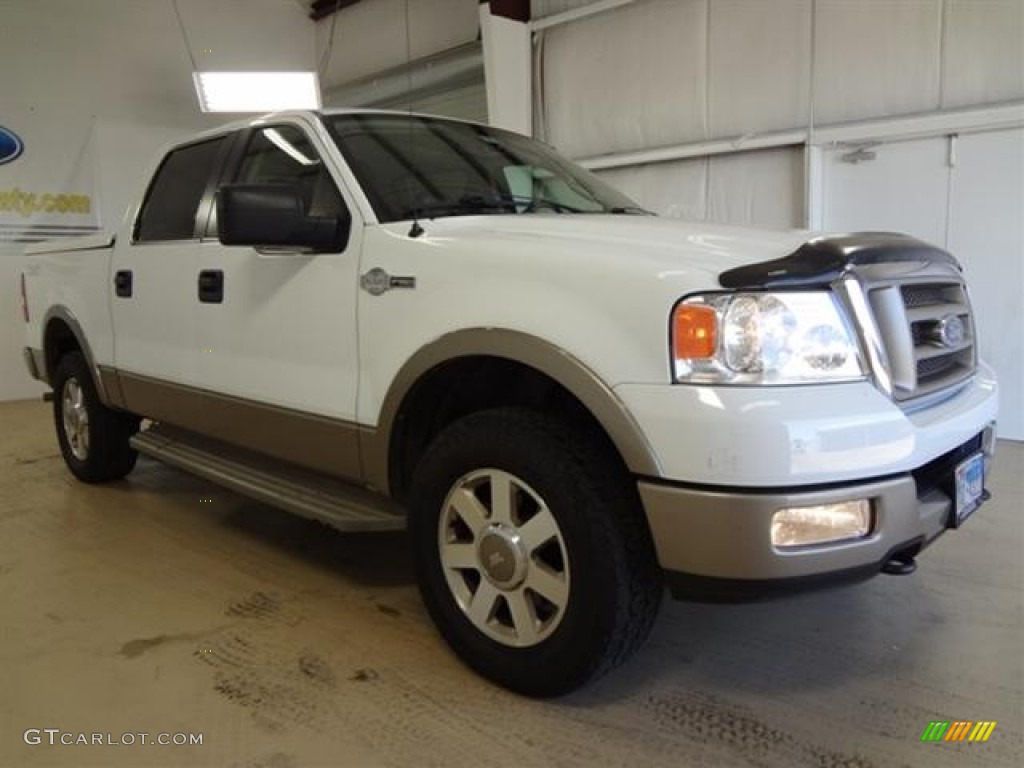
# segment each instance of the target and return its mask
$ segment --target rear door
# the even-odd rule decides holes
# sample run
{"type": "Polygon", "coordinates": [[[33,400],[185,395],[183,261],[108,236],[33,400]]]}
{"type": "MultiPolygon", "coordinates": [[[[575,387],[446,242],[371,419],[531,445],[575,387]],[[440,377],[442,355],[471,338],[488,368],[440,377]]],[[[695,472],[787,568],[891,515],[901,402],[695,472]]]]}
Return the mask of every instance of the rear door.
{"type": "Polygon", "coordinates": [[[114,360],[122,381],[127,407],[148,416],[161,417],[171,404],[168,399],[183,388],[202,385],[199,364],[197,302],[197,271],[200,224],[206,224],[216,178],[227,157],[231,137],[223,136],[195,142],[175,149],[165,157],[148,188],[134,224],[131,240],[115,244],[112,263],[113,283],[111,303],[114,328],[114,360]]]}

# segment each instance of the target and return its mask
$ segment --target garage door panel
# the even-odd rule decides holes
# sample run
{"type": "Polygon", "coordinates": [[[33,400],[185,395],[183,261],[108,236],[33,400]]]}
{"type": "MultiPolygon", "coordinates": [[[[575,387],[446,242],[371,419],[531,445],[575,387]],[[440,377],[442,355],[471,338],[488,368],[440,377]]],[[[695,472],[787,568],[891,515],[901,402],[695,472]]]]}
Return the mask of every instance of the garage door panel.
{"type": "Polygon", "coordinates": [[[976,318],[981,331],[981,355],[995,367],[1001,386],[1000,435],[1024,440],[1024,314],[1021,310],[1021,300],[1024,295],[1024,129],[961,136],[957,143],[957,163],[953,173],[950,233],[950,249],[962,260],[970,283],[976,318]]]}
{"type": "Polygon", "coordinates": [[[949,171],[948,164],[948,140],[942,136],[923,140],[884,144],[856,152],[855,148],[842,148],[826,151],[824,159],[825,196],[824,205],[825,228],[834,231],[876,230],[905,232],[928,242],[941,246],[945,246],[949,171]]]}

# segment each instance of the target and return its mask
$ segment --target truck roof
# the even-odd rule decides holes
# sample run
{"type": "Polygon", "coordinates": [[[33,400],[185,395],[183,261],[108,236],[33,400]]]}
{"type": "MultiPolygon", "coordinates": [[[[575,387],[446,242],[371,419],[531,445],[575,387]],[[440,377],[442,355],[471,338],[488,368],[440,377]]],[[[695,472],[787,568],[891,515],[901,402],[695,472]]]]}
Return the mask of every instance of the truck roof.
{"type": "Polygon", "coordinates": [[[176,146],[238,130],[258,126],[282,117],[299,117],[313,120],[324,116],[348,114],[367,115],[389,115],[427,118],[479,125],[484,125],[489,128],[495,128],[480,122],[424,113],[413,112],[408,110],[399,110],[356,108],[328,108],[319,110],[292,110],[273,112],[229,122],[192,135],[187,140],[176,142],[170,146],[176,146]]]}

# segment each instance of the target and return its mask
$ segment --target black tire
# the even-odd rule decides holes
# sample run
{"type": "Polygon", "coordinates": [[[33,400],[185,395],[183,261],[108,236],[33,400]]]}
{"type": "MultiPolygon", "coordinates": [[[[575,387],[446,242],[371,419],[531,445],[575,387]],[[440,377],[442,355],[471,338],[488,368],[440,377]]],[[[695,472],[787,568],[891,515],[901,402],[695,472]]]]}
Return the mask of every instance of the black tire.
{"type": "MultiPolygon", "coordinates": [[[[660,603],[663,588],[654,550],[634,482],[600,436],[569,425],[551,415],[518,408],[505,408],[474,413],[446,428],[430,447],[414,473],[410,501],[410,530],[419,586],[425,603],[442,636],[461,659],[480,674],[502,686],[528,696],[549,697],[567,694],[619,665],[643,644],[651,631],[660,603]],[[454,573],[473,591],[473,569],[454,571],[442,563],[442,551],[450,520],[463,525],[448,494],[465,491],[476,475],[491,472],[496,479],[505,474],[529,487],[513,491],[511,507],[532,490],[555,520],[566,561],[556,554],[567,588],[562,610],[555,606],[557,622],[551,632],[528,647],[513,647],[488,635],[487,630],[509,631],[500,624],[503,609],[512,634],[518,634],[511,603],[499,598],[484,629],[479,628],[455,595],[463,586],[450,586],[454,573]]],[[[483,537],[470,531],[471,550],[478,555],[478,585],[490,580],[479,547],[483,537]]],[[[536,569],[536,553],[512,555],[536,569]]],[[[531,605],[532,628],[539,625],[540,610],[531,605]]],[[[528,577],[520,588],[530,590],[528,577]]],[[[529,592],[527,598],[536,602],[536,593],[529,592]]],[[[543,599],[539,605],[551,614],[543,599]]]]}
{"type": "Polygon", "coordinates": [[[122,478],[134,468],[138,454],[130,447],[129,440],[139,429],[139,417],[106,408],[100,400],[88,365],[81,352],[75,351],[67,354],[60,359],[55,369],[52,383],[54,390],[53,413],[59,445],[66,464],[75,477],[84,482],[95,483],[110,481],[122,478]],[[65,413],[68,406],[66,394],[80,395],[79,409],[88,418],[83,427],[70,433],[65,413]]]}

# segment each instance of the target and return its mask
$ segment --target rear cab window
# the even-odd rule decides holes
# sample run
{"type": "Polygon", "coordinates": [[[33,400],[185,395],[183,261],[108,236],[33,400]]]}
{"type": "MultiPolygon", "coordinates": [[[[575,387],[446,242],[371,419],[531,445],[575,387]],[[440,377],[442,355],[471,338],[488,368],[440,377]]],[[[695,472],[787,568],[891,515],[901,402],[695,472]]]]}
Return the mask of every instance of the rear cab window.
{"type": "Polygon", "coordinates": [[[206,193],[227,145],[228,136],[221,136],[174,149],[165,158],[158,169],[148,189],[136,222],[134,235],[136,242],[155,242],[196,239],[197,234],[197,215],[203,205],[206,193]]]}

